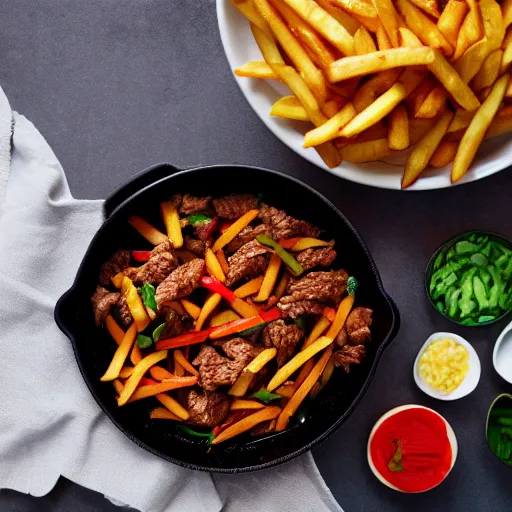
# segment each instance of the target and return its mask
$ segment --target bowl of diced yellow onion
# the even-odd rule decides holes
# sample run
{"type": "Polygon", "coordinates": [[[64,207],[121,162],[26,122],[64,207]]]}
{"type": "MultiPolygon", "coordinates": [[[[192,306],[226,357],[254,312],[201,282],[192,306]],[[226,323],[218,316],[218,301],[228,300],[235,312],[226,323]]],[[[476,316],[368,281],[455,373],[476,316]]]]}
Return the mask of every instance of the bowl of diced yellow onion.
{"type": "Polygon", "coordinates": [[[446,332],[436,332],[429,337],[419,351],[415,361],[413,371],[415,382],[421,390],[430,396],[442,400],[455,400],[466,396],[475,389],[479,381],[481,373],[481,366],[479,358],[475,350],[465,339],[458,335],[446,332]]]}

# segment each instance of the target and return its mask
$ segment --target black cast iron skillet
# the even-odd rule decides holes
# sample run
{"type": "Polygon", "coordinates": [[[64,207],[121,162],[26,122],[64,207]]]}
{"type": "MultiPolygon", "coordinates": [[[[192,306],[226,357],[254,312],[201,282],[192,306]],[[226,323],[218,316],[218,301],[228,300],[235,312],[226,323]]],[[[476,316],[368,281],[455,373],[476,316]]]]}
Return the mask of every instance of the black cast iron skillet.
{"type": "Polygon", "coordinates": [[[399,315],[395,304],[384,290],[377,270],[365,245],[353,227],[332,203],[304,183],[283,174],[259,168],[240,166],[211,166],[181,171],[168,164],[161,164],[146,170],[117,190],[105,202],[105,221],[91,243],[79,269],[74,284],[58,301],[55,311],[55,319],[61,330],[70,338],[80,370],[93,396],[104,411],[120,430],[141,447],[169,461],[191,469],[231,473],[257,470],[280,464],[305,452],[334,432],[354,410],[366,391],[384,349],[394,338],[399,328],[399,315]],[[118,408],[113,385],[99,382],[112,357],[114,345],[105,328],[95,328],[90,298],[96,286],[100,265],[109,258],[112,252],[119,248],[140,249],[150,248],[145,240],[127,224],[128,216],[137,214],[163,229],[159,214],[159,203],[175,192],[188,192],[198,196],[205,195],[219,196],[234,192],[263,193],[265,202],[285,210],[289,214],[309,221],[325,229],[327,238],[335,237],[338,258],[334,265],[343,267],[360,281],[356,304],[366,305],[374,309],[373,338],[367,355],[362,364],[353,368],[348,375],[338,368],[329,383],[315,400],[303,405],[297,420],[285,431],[255,438],[247,434],[209,449],[205,442],[185,435],[170,421],[149,419],[149,413],[158,403],[150,398],[118,408]]]}

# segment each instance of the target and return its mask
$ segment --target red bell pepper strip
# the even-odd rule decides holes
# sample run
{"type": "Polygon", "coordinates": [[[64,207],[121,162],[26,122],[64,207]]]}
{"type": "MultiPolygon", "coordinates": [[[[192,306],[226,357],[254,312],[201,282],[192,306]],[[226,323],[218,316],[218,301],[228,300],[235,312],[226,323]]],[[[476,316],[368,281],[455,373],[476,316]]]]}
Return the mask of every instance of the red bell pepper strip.
{"type": "Polygon", "coordinates": [[[281,318],[281,312],[278,307],[274,307],[266,311],[261,311],[260,314],[261,318],[267,323],[277,320],[277,319],[281,318]]]}
{"type": "Polygon", "coordinates": [[[296,237],[288,239],[282,237],[279,241],[279,245],[285,249],[292,249],[301,238],[299,237],[296,237]]]}
{"type": "Polygon", "coordinates": [[[156,350],[164,350],[173,348],[177,348],[188,345],[200,343],[205,341],[216,328],[209,328],[204,330],[198,331],[190,331],[183,334],[179,336],[172,338],[168,338],[163,340],[159,340],[156,344],[156,350]]]}
{"type": "Polygon", "coordinates": [[[325,316],[331,323],[334,321],[336,314],[336,310],[330,307],[325,307],[323,311],[323,316],[325,316]]]}
{"type": "Polygon", "coordinates": [[[140,262],[146,262],[150,259],[151,251],[136,250],[132,252],[132,256],[135,261],[140,262]]]}
{"type": "Polygon", "coordinates": [[[184,355],[188,362],[190,358],[190,345],[187,345],[185,349],[185,353],[184,355]]]}
{"type": "Polygon", "coordinates": [[[218,294],[230,303],[233,302],[236,296],[235,296],[234,292],[229,289],[223,284],[219,281],[211,277],[207,276],[202,276],[200,283],[203,287],[213,292],[218,294]]]}
{"type": "Polygon", "coordinates": [[[233,321],[214,328],[216,329],[210,334],[211,339],[216,339],[240,332],[260,324],[262,324],[265,322],[261,316],[253,316],[255,317],[245,318],[233,321]]]}
{"type": "Polygon", "coordinates": [[[222,234],[235,222],[233,221],[227,221],[223,223],[220,228],[220,233],[222,234]]]}

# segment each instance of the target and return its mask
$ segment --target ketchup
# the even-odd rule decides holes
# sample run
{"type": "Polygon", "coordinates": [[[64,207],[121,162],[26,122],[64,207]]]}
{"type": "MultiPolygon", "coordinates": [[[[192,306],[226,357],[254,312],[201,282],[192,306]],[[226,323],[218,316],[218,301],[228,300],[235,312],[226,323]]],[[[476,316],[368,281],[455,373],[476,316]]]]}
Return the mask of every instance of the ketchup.
{"type": "Polygon", "coordinates": [[[421,408],[410,408],[396,413],[385,420],[377,429],[370,443],[370,455],[373,463],[381,476],[391,484],[404,492],[419,492],[427,490],[439,484],[450,471],[452,459],[452,449],[448,436],[445,422],[440,416],[429,410],[421,408]]]}

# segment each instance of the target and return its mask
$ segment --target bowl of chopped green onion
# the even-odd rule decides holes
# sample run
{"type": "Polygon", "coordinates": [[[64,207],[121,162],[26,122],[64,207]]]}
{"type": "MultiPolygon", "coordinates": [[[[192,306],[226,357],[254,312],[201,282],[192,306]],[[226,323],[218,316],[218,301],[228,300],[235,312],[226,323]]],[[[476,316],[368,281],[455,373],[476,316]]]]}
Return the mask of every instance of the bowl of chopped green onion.
{"type": "Polygon", "coordinates": [[[426,292],[434,308],[451,321],[463,326],[480,326],[492,324],[502,319],[512,310],[512,241],[495,233],[480,231],[470,231],[455,237],[444,244],[433,254],[427,266],[425,280],[426,292]]]}
{"type": "Polygon", "coordinates": [[[508,394],[501,394],[491,404],[487,418],[486,431],[487,442],[494,455],[502,462],[512,468],[512,395],[508,394]]]}

